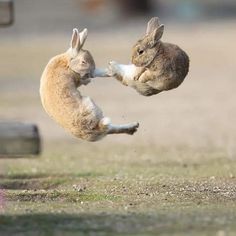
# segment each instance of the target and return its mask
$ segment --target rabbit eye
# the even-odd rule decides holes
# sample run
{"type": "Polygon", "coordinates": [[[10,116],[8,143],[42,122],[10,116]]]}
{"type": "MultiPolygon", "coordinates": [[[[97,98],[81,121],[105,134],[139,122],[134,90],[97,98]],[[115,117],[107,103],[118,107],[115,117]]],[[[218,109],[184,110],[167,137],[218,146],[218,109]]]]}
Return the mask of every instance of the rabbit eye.
{"type": "Polygon", "coordinates": [[[138,50],[138,54],[140,55],[143,54],[144,50],[138,50]]]}

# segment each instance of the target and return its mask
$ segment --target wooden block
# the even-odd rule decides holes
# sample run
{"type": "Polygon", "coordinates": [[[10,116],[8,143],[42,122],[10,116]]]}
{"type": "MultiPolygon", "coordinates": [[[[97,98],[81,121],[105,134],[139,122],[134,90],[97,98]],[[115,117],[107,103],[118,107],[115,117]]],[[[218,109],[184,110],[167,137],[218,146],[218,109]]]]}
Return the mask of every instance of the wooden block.
{"type": "Polygon", "coordinates": [[[36,155],[40,153],[40,138],[38,129],[36,125],[30,124],[17,123],[5,122],[0,122],[0,157],[11,156],[19,156],[32,155],[36,155]]]}
{"type": "Polygon", "coordinates": [[[0,26],[8,26],[12,24],[13,22],[14,15],[13,6],[13,1],[11,0],[0,0],[0,26]]]}

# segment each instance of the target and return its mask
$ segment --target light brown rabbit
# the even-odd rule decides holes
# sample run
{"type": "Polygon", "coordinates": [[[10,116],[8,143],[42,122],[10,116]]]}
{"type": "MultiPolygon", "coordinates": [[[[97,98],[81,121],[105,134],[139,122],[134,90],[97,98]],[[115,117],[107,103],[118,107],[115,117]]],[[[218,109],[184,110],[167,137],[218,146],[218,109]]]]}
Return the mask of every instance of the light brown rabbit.
{"type": "Polygon", "coordinates": [[[121,65],[113,61],[110,64],[110,75],[113,76],[125,85],[133,87],[141,94],[145,96],[150,96],[161,92],[165,90],[170,90],[176,88],[181,84],[188,73],[189,69],[189,57],[185,52],[176,45],[168,43],[165,43],[160,40],[164,31],[164,25],[160,25],[158,17],[154,17],[148,22],[146,34],[143,38],[137,41],[132,50],[132,65],[121,65]]]}
{"type": "Polygon", "coordinates": [[[89,83],[91,77],[100,76],[107,76],[104,70],[95,69],[95,63],[89,51],[81,49],[87,37],[87,29],[85,29],[81,32],[74,28],[71,42],[71,46],[68,51],[52,58],[47,65],[41,77],[40,89],[40,93],[42,104],[45,110],[55,121],[72,134],[77,137],[89,141],[96,141],[102,138],[108,134],[122,133],[133,134],[138,129],[138,123],[134,123],[122,125],[114,125],[110,123],[110,118],[104,117],[101,110],[93,101],[90,97],[82,96],[81,94],[77,89],[80,85],[89,83]]]}

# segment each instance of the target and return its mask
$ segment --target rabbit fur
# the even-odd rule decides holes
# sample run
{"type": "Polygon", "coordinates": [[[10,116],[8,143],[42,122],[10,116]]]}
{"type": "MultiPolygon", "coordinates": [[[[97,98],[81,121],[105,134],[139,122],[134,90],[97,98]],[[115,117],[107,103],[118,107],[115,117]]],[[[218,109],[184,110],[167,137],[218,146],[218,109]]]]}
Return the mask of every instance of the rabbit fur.
{"type": "Polygon", "coordinates": [[[83,46],[87,37],[87,29],[85,29],[81,32],[74,28],[69,50],[52,58],[46,66],[42,75],[40,83],[40,95],[43,107],[50,117],[65,129],[75,136],[84,140],[91,141],[97,141],[109,134],[123,133],[132,134],[137,130],[139,124],[137,122],[123,125],[115,125],[111,124],[110,119],[104,116],[102,111],[94,102],[90,97],[84,96],[81,94],[77,88],[82,85],[86,85],[90,82],[92,77],[100,76],[107,76],[106,71],[101,69],[95,69],[95,63],[92,56],[89,51],[82,49],[83,46]]]}
{"type": "Polygon", "coordinates": [[[127,86],[133,87],[135,89],[141,94],[145,96],[149,96],[154,95],[166,90],[170,90],[178,87],[182,83],[189,71],[189,57],[181,48],[173,44],[163,42],[160,40],[164,31],[164,24],[160,25],[158,17],[154,17],[148,22],[146,34],[143,38],[137,41],[132,50],[132,64],[128,65],[123,65],[113,61],[109,64],[110,75],[113,76],[122,83],[127,86]]]}

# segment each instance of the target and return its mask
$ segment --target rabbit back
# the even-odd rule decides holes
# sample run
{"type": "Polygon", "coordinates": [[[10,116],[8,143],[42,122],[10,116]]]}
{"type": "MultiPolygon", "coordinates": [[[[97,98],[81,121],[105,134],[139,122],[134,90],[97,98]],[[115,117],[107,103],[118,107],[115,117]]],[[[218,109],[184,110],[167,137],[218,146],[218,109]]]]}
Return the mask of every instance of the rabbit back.
{"type": "Polygon", "coordinates": [[[189,70],[189,58],[188,56],[181,48],[174,44],[166,43],[162,43],[161,47],[157,56],[150,65],[148,69],[152,71],[158,72],[158,76],[155,80],[149,81],[147,83],[154,88],[162,91],[165,90],[170,90],[178,87],[184,80],[189,70]]]}
{"type": "Polygon", "coordinates": [[[103,114],[100,108],[95,104],[91,98],[81,95],[77,88],[77,84],[78,78],[76,78],[71,70],[68,69],[68,59],[65,54],[61,54],[51,59],[45,69],[41,78],[40,89],[40,93],[42,104],[45,110],[48,114],[54,120],[65,129],[77,137],[90,141],[95,141],[105,136],[105,127],[99,126],[99,121],[103,118],[103,114]]]}

